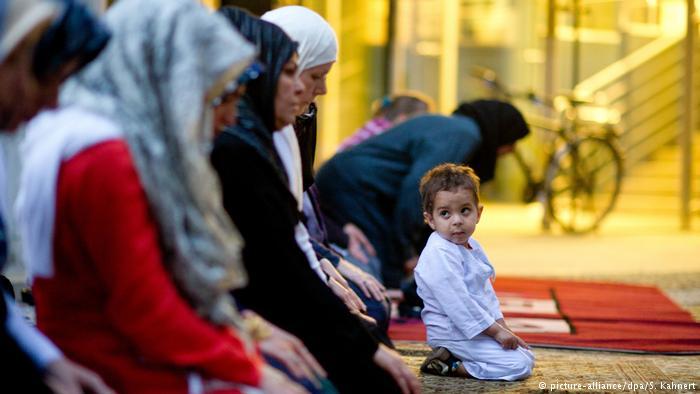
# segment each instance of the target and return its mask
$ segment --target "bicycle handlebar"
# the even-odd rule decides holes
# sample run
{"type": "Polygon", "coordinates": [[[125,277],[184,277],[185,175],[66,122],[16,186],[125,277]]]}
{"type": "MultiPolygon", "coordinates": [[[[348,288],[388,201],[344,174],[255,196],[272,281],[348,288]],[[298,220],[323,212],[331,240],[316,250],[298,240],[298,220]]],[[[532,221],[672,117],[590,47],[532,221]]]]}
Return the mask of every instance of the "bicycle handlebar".
{"type": "Polygon", "coordinates": [[[583,98],[575,96],[574,91],[569,91],[563,92],[553,97],[545,97],[539,96],[530,90],[515,93],[506,88],[504,84],[499,81],[497,74],[494,70],[480,66],[473,66],[470,73],[474,77],[481,80],[487,84],[490,88],[508,101],[518,98],[522,98],[539,105],[546,105],[550,107],[555,107],[556,100],[565,100],[568,105],[572,107],[576,107],[580,105],[591,104],[595,103],[592,98],[583,98]]]}

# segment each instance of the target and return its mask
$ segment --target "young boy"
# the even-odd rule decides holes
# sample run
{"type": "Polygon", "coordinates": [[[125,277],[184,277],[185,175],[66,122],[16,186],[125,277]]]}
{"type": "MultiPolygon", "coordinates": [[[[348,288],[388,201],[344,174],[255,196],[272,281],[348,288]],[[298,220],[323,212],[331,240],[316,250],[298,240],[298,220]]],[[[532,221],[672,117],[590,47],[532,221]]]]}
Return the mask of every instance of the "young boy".
{"type": "Polygon", "coordinates": [[[419,294],[425,305],[422,311],[422,319],[426,326],[428,343],[434,350],[422,367],[423,371],[444,375],[469,376],[479,379],[519,380],[530,376],[534,363],[534,356],[525,342],[509,330],[503,318],[491,281],[495,274],[494,269],[478,242],[471,237],[482,214],[483,207],[479,202],[479,179],[471,168],[452,164],[442,164],[428,171],[421,180],[420,187],[424,219],[434,231],[421,254],[414,272],[419,294]]]}

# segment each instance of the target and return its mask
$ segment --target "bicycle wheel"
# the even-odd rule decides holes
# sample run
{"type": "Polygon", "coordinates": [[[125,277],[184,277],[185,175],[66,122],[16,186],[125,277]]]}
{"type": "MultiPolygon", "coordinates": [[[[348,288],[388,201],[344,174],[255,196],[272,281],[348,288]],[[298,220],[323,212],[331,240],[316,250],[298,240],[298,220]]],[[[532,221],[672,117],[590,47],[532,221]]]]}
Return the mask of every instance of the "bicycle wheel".
{"type": "Polygon", "coordinates": [[[623,163],[620,151],[613,142],[605,138],[588,136],[569,143],[555,154],[548,167],[545,180],[545,193],[547,207],[551,216],[567,233],[584,233],[594,230],[614,207],[619,193],[623,174],[623,163]]]}

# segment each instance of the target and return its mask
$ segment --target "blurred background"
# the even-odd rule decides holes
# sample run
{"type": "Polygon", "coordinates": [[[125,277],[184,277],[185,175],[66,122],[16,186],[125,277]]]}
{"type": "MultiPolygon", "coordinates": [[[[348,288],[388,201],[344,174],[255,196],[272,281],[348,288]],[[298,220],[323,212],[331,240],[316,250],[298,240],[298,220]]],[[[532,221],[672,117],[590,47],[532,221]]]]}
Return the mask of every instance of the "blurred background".
{"type": "MultiPolygon", "coordinates": [[[[546,99],[561,94],[573,94],[608,109],[615,124],[624,158],[624,180],[616,211],[643,212],[653,210],[675,216],[681,228],[689,229],[700,208],[700,159],[698,139],[698,63],[697,22],[694,0],[296,0],[200,0],[212,9],[227,5],[242,6],[258,16],[270,9],[285,5],[302,5],[315,10],[327,19],[337,32],[340,48],[339,60],[328,76],[329,94],[319,100],[320,113],[318,159],[319,165],[334,154],[340,141],[351,134],[372,116],[371,103],[387,95],[409,90],[421,92],[434,99],[438,113],[449,114],[463,101],[493,96],[480,79],[474,77],[476,66],[493,70],[501,84],[516,92],[530,91],[546,99]]],[[[513,157],[505,157],[499,164],[496,180],[487,185],[484,192],[488,201],[513,202],[520,200],[525,180],[513,157]]],[[[535,131],[523,144],[534,160],[543,160],[545,143],[542,136],[535,131]]],[[[529,115],[527,103],[515,103],[529,115]]]]}

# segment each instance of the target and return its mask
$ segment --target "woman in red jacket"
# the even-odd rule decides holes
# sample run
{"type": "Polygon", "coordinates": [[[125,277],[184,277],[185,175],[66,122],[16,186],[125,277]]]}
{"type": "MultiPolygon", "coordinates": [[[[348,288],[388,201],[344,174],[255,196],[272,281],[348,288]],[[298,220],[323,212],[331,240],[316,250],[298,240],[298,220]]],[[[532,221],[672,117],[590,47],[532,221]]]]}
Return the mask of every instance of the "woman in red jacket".
{"type": "Polygon", "coordinates": [[[243,392],[248,387],[260,387],[269,392],[298,393],[300,388],[262,363],[258,350],[248,336],[228,291],[246,284],[246,275],[240,261],[240,236],[221,209],[218,189],[203,147],[211,137],[208,113],[209,102],[252,60],[255,50],[222,20],[188,0],[121,0],[107,14],[106,21],[114,37],[100,57],[66,85],[61,98],[62,109],[41,115],[30,124],[23,150],[26,160],[18,204],[19,222],[36,301],[38,325],[71,358],[94,369],[118,392],[132,393],[243,392]]]}

